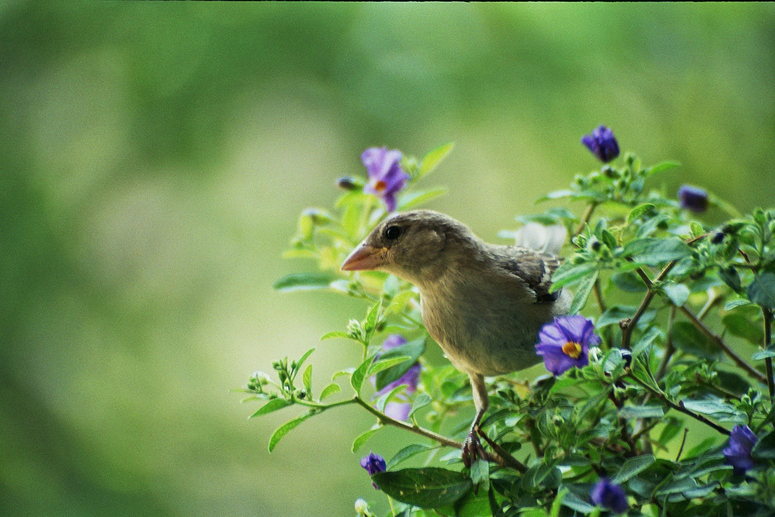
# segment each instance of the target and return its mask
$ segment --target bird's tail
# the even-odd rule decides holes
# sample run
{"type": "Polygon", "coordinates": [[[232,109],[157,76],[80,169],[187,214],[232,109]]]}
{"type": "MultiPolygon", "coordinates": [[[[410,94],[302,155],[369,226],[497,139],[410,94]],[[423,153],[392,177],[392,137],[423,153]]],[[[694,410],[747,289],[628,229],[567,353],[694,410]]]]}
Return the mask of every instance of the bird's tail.
{"type": "Polygon", "coordinates": [[[516,245],[553,255],[558,255],[567,235],[567,229],[562,225],[545,226],[535,222],[529,222],[517,231],[515,236],[516,240],[516,245]]]}

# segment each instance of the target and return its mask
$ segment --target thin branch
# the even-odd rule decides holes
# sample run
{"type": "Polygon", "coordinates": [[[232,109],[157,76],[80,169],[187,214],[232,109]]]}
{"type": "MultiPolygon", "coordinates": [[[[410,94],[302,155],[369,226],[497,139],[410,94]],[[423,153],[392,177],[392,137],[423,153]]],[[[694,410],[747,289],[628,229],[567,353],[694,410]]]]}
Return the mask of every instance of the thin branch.
{"type": "Polygon", "coordinates": [[[656,372],[655,377],[657,382],[662,378],[666,370],[666,368],[675,351],[672,332],[677,307],[673,305],[670,309],[667,322],[667,334],[664,354],[656,372]]]}
{"type": "MultiPolygon", "coordinates": [[[[398,420],[392,418],[374,408],[362,399],[356,396],[350,401],[358,404],[378,418],[381,423],[387,425],[391,425],[405,430],[431,439],[443,445],[458,449],[463,449],[463,444],[424,428],[398,420]]],[[[492,452],[484,451],[484,455],[487,460],[498,464],[503,467],[508,467],[523,473],[527,471],[527,467],[507,453],[503,449],[499,447],[500,451],[492,452]]]]}
{"type": "Polygon", "coordinates": [[[382,424],[391,425],[431,439],[443,445],[454,448],[462,449],[463,444],[427,429],[398,420],[392,418],[374,408],[360,397],[357,396],[349,400],[358,404],[378,418],[382,424]]]}
{"type": "Polygon", "coordinates": [[[635,314],[632,318],[621,320],[620,327],[622,330],[622,348],[629,349],[632,332],[640,319],[645,312],[657,292],[653,288],[654,282],[661,282],[676,265],[678,261],[671,261],[666,265],[653,282],[649,279],[647,274],[640,268],[636,269],[644,280],[649,289],[637,310],[635,314]]]}
{"type": "Polygon", "coordinates": [[[635,382],[660,399],[671,408],[676,410],[690,417],[711,427],[718,432],[728,436],[731,434],[728,430],[709,420],[703,416],[690,410],[685,407],[683,401],[681,401],[677,404],[668,399],[664,393],[650,386],[638,378],[632,373],[632,372],[631,371],[627,377],[635,381],[635,382]]]}
{"type": "Polygon", "coordinates": [[[581,218],[580,223],[575,232],[574,231],[574,236],[579,235],[583,231],[584,227],[589,221],[594,211],[599,204],[595,202],[590,202],[587,206],[581,218]]]}
{"type": "Polygon", "coordinates": [[[688,428],[684,428],[683,435],[680,447],[678,453],[677,453],[675,462],[678,462],[683,451],[687,436],[688,432],[688,428]]]}

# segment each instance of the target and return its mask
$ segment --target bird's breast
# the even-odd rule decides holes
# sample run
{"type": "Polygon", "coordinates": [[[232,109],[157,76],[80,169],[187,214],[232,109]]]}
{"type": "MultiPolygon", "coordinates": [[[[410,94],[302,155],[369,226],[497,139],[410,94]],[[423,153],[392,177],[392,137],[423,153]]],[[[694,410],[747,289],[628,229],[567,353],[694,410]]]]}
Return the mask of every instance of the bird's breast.
{"type": "Polygon", "coordinates": [[[444,289],[421,290],[421,302],[423,321],[430,335],[437,341],[453,364],[463,372],[495,375],[521,370],[537,363],[540,359],[535,353],[536,338],[540,327],[552,317],[551,306],[532,303],[518,292],[504,292],[502,286],[485,287],[463,285],[459,286],[448,286],[444,289]]]}

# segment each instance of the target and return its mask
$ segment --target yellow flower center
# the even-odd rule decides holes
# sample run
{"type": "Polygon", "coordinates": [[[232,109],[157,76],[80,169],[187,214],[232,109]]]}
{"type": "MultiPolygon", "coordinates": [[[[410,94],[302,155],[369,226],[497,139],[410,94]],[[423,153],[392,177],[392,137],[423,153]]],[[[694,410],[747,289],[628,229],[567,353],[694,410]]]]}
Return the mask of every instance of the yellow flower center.
{"type": "Polygon", "coordinates": [[[385,190],[387,186],[386,182],[382,180],[374,180],[372,184],[373,188],[378,192],[381,192],[385,190]]]}
{"type": "Polygon", "coordinates": [[[574,342],[566,342],[562,347],[562,352],[570,357],[574,359],[578,359],[581,354],[582,350],[582,346],[578,343],[574,342]]]}

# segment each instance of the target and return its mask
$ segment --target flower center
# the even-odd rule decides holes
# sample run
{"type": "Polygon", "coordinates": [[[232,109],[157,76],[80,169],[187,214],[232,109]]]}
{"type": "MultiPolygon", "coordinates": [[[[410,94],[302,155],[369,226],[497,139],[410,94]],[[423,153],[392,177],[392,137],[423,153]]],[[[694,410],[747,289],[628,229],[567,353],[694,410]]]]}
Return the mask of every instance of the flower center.
{"type": "Polygon", "coordinates": [[[565,343],[562,347],[562,352],[570,357],[574,359],[578,359],[582,352],[582,348],[580,344],[575,342],[569,342],[571,341],[565,343]]]}
{"type": "Polygon", "coordinates": [[[372,184],[373,188],[378,192],[381,192],[385,190],[387,186],[386,182],[382,180],[374,180],[372,184]]]}

